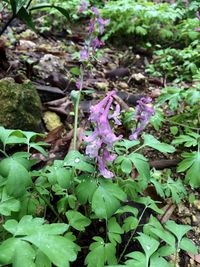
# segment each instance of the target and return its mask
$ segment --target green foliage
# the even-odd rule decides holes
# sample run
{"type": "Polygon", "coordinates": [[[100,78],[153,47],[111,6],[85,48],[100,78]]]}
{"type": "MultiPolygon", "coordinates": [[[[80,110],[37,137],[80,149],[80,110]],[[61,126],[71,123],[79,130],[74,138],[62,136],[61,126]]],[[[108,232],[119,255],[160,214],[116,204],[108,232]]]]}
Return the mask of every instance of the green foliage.
{"type": "Polygon", "coordinates": [[[148,1],[140,1],[140,4],[138,1],[126,0],[127,1],[119,0],[115,1],[111,1],[107,2],[102,10],[102,14],[106,17],[110,17],[111,21],[110,26],[110,30],[107,35],[120,35],[118,34],[127,35],[134,35],[138,36],[142,38],[148,36],[148,41],[158,41],[157,35],[159,37],[159,42],[160,42],[172,39],[174,33],[174,29],[173,23],[178,19],[182,17],[184,13],[184,10],[180,8],[175,9],[176,5],[173,5],[165,3],[155,3],[148,1]],[[163,24],[166,27],[162,27],[163,24]]]}
{"type": "MultiPolygon", "coordinates": [[[[11,0],[9,1],[4,1],[6,2],[11,6],[12,12],[12,17],[13,19],[16,17],[20,18],[25,24],[33,30],[35,30],[35,26],[32,20],[32,14],[33,9],[34,11],[46,8],[53,8],[60,12],[61,14],[69,19],[69,13],[63,8],[59,6],[52,4],[42,2],[41,4],[30,5],[32,4],[30,3],[34,1],[26,0],[11,0]]],[[[4,34],[3,33],[9,25],[6,24],[1,33],[0,34],[4,34]]]]}
{"type": "Polygon", "coordinates": [[[13,264],[13,266],[36,266],[34,262],[35,260],[39,266],[51,266],[51,262],[57,266],[69,266],[69,262],[73,261],[76,259],[78,247],[66,236],[60,236],[67,231],[69,225],[56,223],[57,224],[44,224],[44,220],[41,218],[32,218],[32,216],[24,216],[18,223],[15,219],[7,220],[3,226],[6,231],[12,234],[12,237],[9,238],[1,243],[0,248],[0,264],[6,265],[7,264],[13,264]]]}
{"type": "Polygon", "coordinates": [[[185,187],[182,182],[179,178],[175,180],[172,177],[171,179],[171,175],[170,171],[163,172],[154,170],[152,170],[151,175],[152,177],[150,181],[151,181],[155,188],[157,193],[163,198],[170,198],[171,196],[172,201],[177,204],[181,202],[186,196],[186,191],[185,187]]]}
{"type": "MultiPolygon", "coordinates": [[[[31,171],[36,161],[30,159],[32,148],[46,155],[46,151],[42,148],[47,144],[41,141],[37,142],[37,133],[14,130],[7,130],[2,127],[0,129],[1,151],[4,158],[0,162],[0,213],[6,219],[2,229],[4,239],[0,244],[0,262],[2,266],[9,264],[16,266],[44,266],[49,267],[53,265],[58,266],[70,266],[70,262],[75,261],[79,250],[80,234],[77,235],[77,231],[84,234],[91,230],[94,225],[99,222],[106,223],[106,232],[102,235],[102,230],[97,233],[92,233],[91,238],[95,241],[90,244],[85,261],[85,265],[96,267],[108,265],[114,265],[118,263],[117,246],[122,243],[124,233],[133,235],[137,230],[143,216],[147,209],[153,210],[155,213],[162,214],[162,210],[158,208],[157,203],[149,197],[140,197],[143,191],[152,180],[147,159],[140,153],[146,145],[163,153],[174,153],[174,147],[161,142],[150,135],[143,135],[143,145],[138,141],[121,140],[114,145],[118,156],[113,165],[113,169],[117,171],[116,180],[108,180],[96,176],[96,164],[77,151],[70,151],[63,160],[56,160],[51,166],[47,166],[38,171],[31,171]],[[11,147],[18,145],[26,147],[27,152],[18,152],[8,156],[11,147]],[[124,204],[129,199],[143,206],[143,210],[139,213],[138,209],[124,204]],[[135,180],[131,179],[130,175],[134,167],[140,174],[135,180]],[[48,217],[55,223],[47,223],[39,216],[45,216],[47,211],[48,217]],[[98,261],[96,256],[98,253],[98,261]]],[[[136,252],[127,255],[126,266],[141,264],[141,261],[150,262],[150,264],[165,263],[164,255],[170,255],[166,253],[157,254],[160,248],[158,239],[145,232],[136,237],[146,253],[136,252]],[[147,252],[148,242],[151,242],[151,250],[147,252]]],[[[163,194],[163,198],[171,196],[177,204],[182,198],[180,183],[169,180],[160,186],[163,194]]],[[[180,239],[180,248],[185,249],[193,246],[191,242],[186,239],[180,239]]],[[[155,188],[159,187],[155,183],[155,188]]],[[[164,231],[163,236],[167,235],[164,231]]]]}
{"type": "MultiPolygon", "coordinates": [[[[200,47],[196,38],[191,44],[183,49],[168,48],[164,49],[156,50],[154,53],[154,57],[152,63],[148,66],[147,71],[151,75],[164,78],[170,80],[175,80],[177,83],[183,80],[190,81],[193,76],[197,75],[199,67],[200,67],[199,62],[199,58],[200,56],[199,51],[200,47]]],[[[193,32],[199,35],[199,32],[193,32]]]]}

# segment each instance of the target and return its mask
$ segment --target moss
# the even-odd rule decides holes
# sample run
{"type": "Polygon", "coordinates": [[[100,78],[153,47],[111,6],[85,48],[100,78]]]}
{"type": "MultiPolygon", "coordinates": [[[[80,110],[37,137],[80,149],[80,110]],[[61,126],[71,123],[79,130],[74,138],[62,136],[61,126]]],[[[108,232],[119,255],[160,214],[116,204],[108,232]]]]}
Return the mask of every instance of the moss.
{"type": "Polygon", "coordinates": [[[31,83],[32,82],[28,82],[23,84],[16,84],[12,78],[8,78],[0,80],[0,125],[6,128],[37,131],[40,126],[42,114],[41,109],[41,102],[37,91],[31,83]]]}

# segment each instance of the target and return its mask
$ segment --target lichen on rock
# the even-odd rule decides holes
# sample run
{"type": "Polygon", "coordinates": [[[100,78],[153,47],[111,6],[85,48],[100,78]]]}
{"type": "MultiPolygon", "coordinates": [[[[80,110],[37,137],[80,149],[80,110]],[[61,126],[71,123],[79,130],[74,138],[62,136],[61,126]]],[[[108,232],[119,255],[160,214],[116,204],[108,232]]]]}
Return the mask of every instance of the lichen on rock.
{"type": "Polygon", "coordinates": [[[11,78],[0,79],[0,126],[4,126],[6,128],[26,130],[35,131],[39,131],[40,127],[42,114],[41,103],[40,98],[35,87],[33,86],[31,82],[27,82],[23,84],[18,84],[11,78]]]}

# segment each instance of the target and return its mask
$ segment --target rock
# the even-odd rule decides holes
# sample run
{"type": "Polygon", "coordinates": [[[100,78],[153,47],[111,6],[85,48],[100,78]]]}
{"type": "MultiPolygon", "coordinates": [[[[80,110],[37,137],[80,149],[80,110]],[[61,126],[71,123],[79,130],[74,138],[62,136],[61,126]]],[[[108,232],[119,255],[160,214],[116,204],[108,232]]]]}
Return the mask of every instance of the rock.
{"type": "Polygon", "coordinates": [[[196,209],[199,210],[200,210],[200,200],[196,200],[198,199],[194,200],[193,204],[196,209]]]}
{"type": "Polygon", "coordinates": [[[113,80],[117,79],[118,78],[122,78],[128,76],[129,76],[130,73],[128,68],[120,67],[118,68],[117,68],[108,72],[105,73],[105,77],[110,79],[113,80]]]}
{"type": "MultiPolygon", "coordinates": [[[[153,89],[150,96],[152,98],[156,98],[160,96],[161,94],[161,90],[158,88],[155,89],[154,87],[153,89]]],[[[149,89],[150,89],[150,88],[149,87],[149,89]]]]}
{"type": "Polygon", "coordinates": [[[29,50],[34,51],[36,48],[36,44],[34,42],[27,40],[20,40],[19,43],[18,50],[29,50]]]}
{"type": "Polygon", "coordinates": [[[119,82],[118,86],[122,89],[128,89],[129,87],[127,83],[123,82],[119,82]]]}
{"type": "Polygon", "coordinates": [[[60,89],[64,91],[68,86],[69,85],[69,81],[70,80],[66,79],[65,75],[61,74],[63,73],[56,72],[52,72],[47,79],[47,80],[50,84],[51,86],[60,88],[60,89]]]}
{"type": "Polygon", "coordinates": [[[37,34],[31,30],[29,29],[27,29],[27,30],[21,33],[20,36],[23,40],[28,40],[32,41],[38,38],[37,34]]]}
{"type": "Polygon", "coordinates": [[[197,218],[193,213],[192,218],[192,225],[196,225],[196,227],[199,223],[197,218]]]}
{"type": "Polygon", "coordinates": [[[48,111],[44,113],[43,119],[45,123],[46,128],[50,131],[51,131],[62,125],[60,118],[55,112],[48,111]]]}
{"type": "Polygon", "coordinates": [[[51,54],[45,54],[40,60],[37,66],[36,67],[39,71],[40,76],[44,79],[46,79],[48,78],[50,73],[57,72],[61,72],[65,70],[64,62],[65,61],[60,58],[51,54]]]}
{"type": "Polygon", "coordinates": [[[98,89],[106,91],[108,91],[109,87],[109,83],[107,82],[98,82],[96,83],[95,84],[95,85],[98,89]]]}
{"type": "Polygon", "coordinates": [[[0,80],[0,125],[6,128],[26,130],[35,131],[39,131],[40,129],[41,118],[42,114],[41,107],[41,102],[38,94],[34,86],[29,82],[22,84],[18,84],[11,78],[7,78],[0,80]]]}
{"type": "Polygon", "coordinates": [[[146,79],[146,77],[141,73],[134,73],[136,74],[132,74],[130,79],[133,80],[138,83],[143,83],[146,79]]]}

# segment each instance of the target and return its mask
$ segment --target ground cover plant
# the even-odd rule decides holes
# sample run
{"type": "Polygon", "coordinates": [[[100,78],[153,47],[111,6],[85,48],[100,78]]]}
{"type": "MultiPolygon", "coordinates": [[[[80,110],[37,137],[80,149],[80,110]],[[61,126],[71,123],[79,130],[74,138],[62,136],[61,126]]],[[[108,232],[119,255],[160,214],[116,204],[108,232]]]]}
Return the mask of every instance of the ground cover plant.
{"type": "Polygon", "coordinates": [[[42,267],[59,266],[118,267],[199,266],[199,234],[200,138],[199,34],[200,23],[199,16],[200,4],[196,1],[178,1],[174,3],[162,3],[155,1],[75,1],[27,1],[15,1],[0,3],[0,8],[10,15],[9,3],[13,14],[9,23],[2,25],[2,34],[6,40],[0,41],[1,69],[1,77],[10,76],[18,83],[27,83],[25,76],[32,80],[37,89],[42,100],[45,126],[41,126],[41,133],[28,130],[10,129],[0,126],[0,266],[24,267],[29,266],[42,267]],[[36,33],[28,31],[20,33],[21,21],[16,36],[10,34],[13,19],[26,17],[25,23],[37,32],[42,28],[37,26],[37,16],[44,16],[43,26],[51,30],[56,26],[62,30],[66,23],[55,10],[67,16],[71,29],[66,37],[72,32],[70,43],[51,40],[44,46],[34,44],[36,33]],[[117,47],[113,47],[111,42],[116,38],[124,40],[124,36],[133,45],[120,53],[117,47]],[[17,71],[7,58],[13,50],[20,58],[17,71]],[[76,27],[80,23],[82,34],[73,35],[73,23],[76,27]],[[45,14],[36,12],[41,7],[45,9],[45,14]],[[58,65],[63,59],[68,60],[66,65],[58,65]],[[29,16],[34,9],[33,20],[29,16]],[[16,39],[11,46],[11,37],[16,39]],[[190,208],[192,214],[186,215],[190,208]],[[49,24],[53,17],[55,22],[49,24]],[[49,6],[55,8],[48,11],[49,6]],[[38,59],[40,51],[43,55],[38,59]]]}

